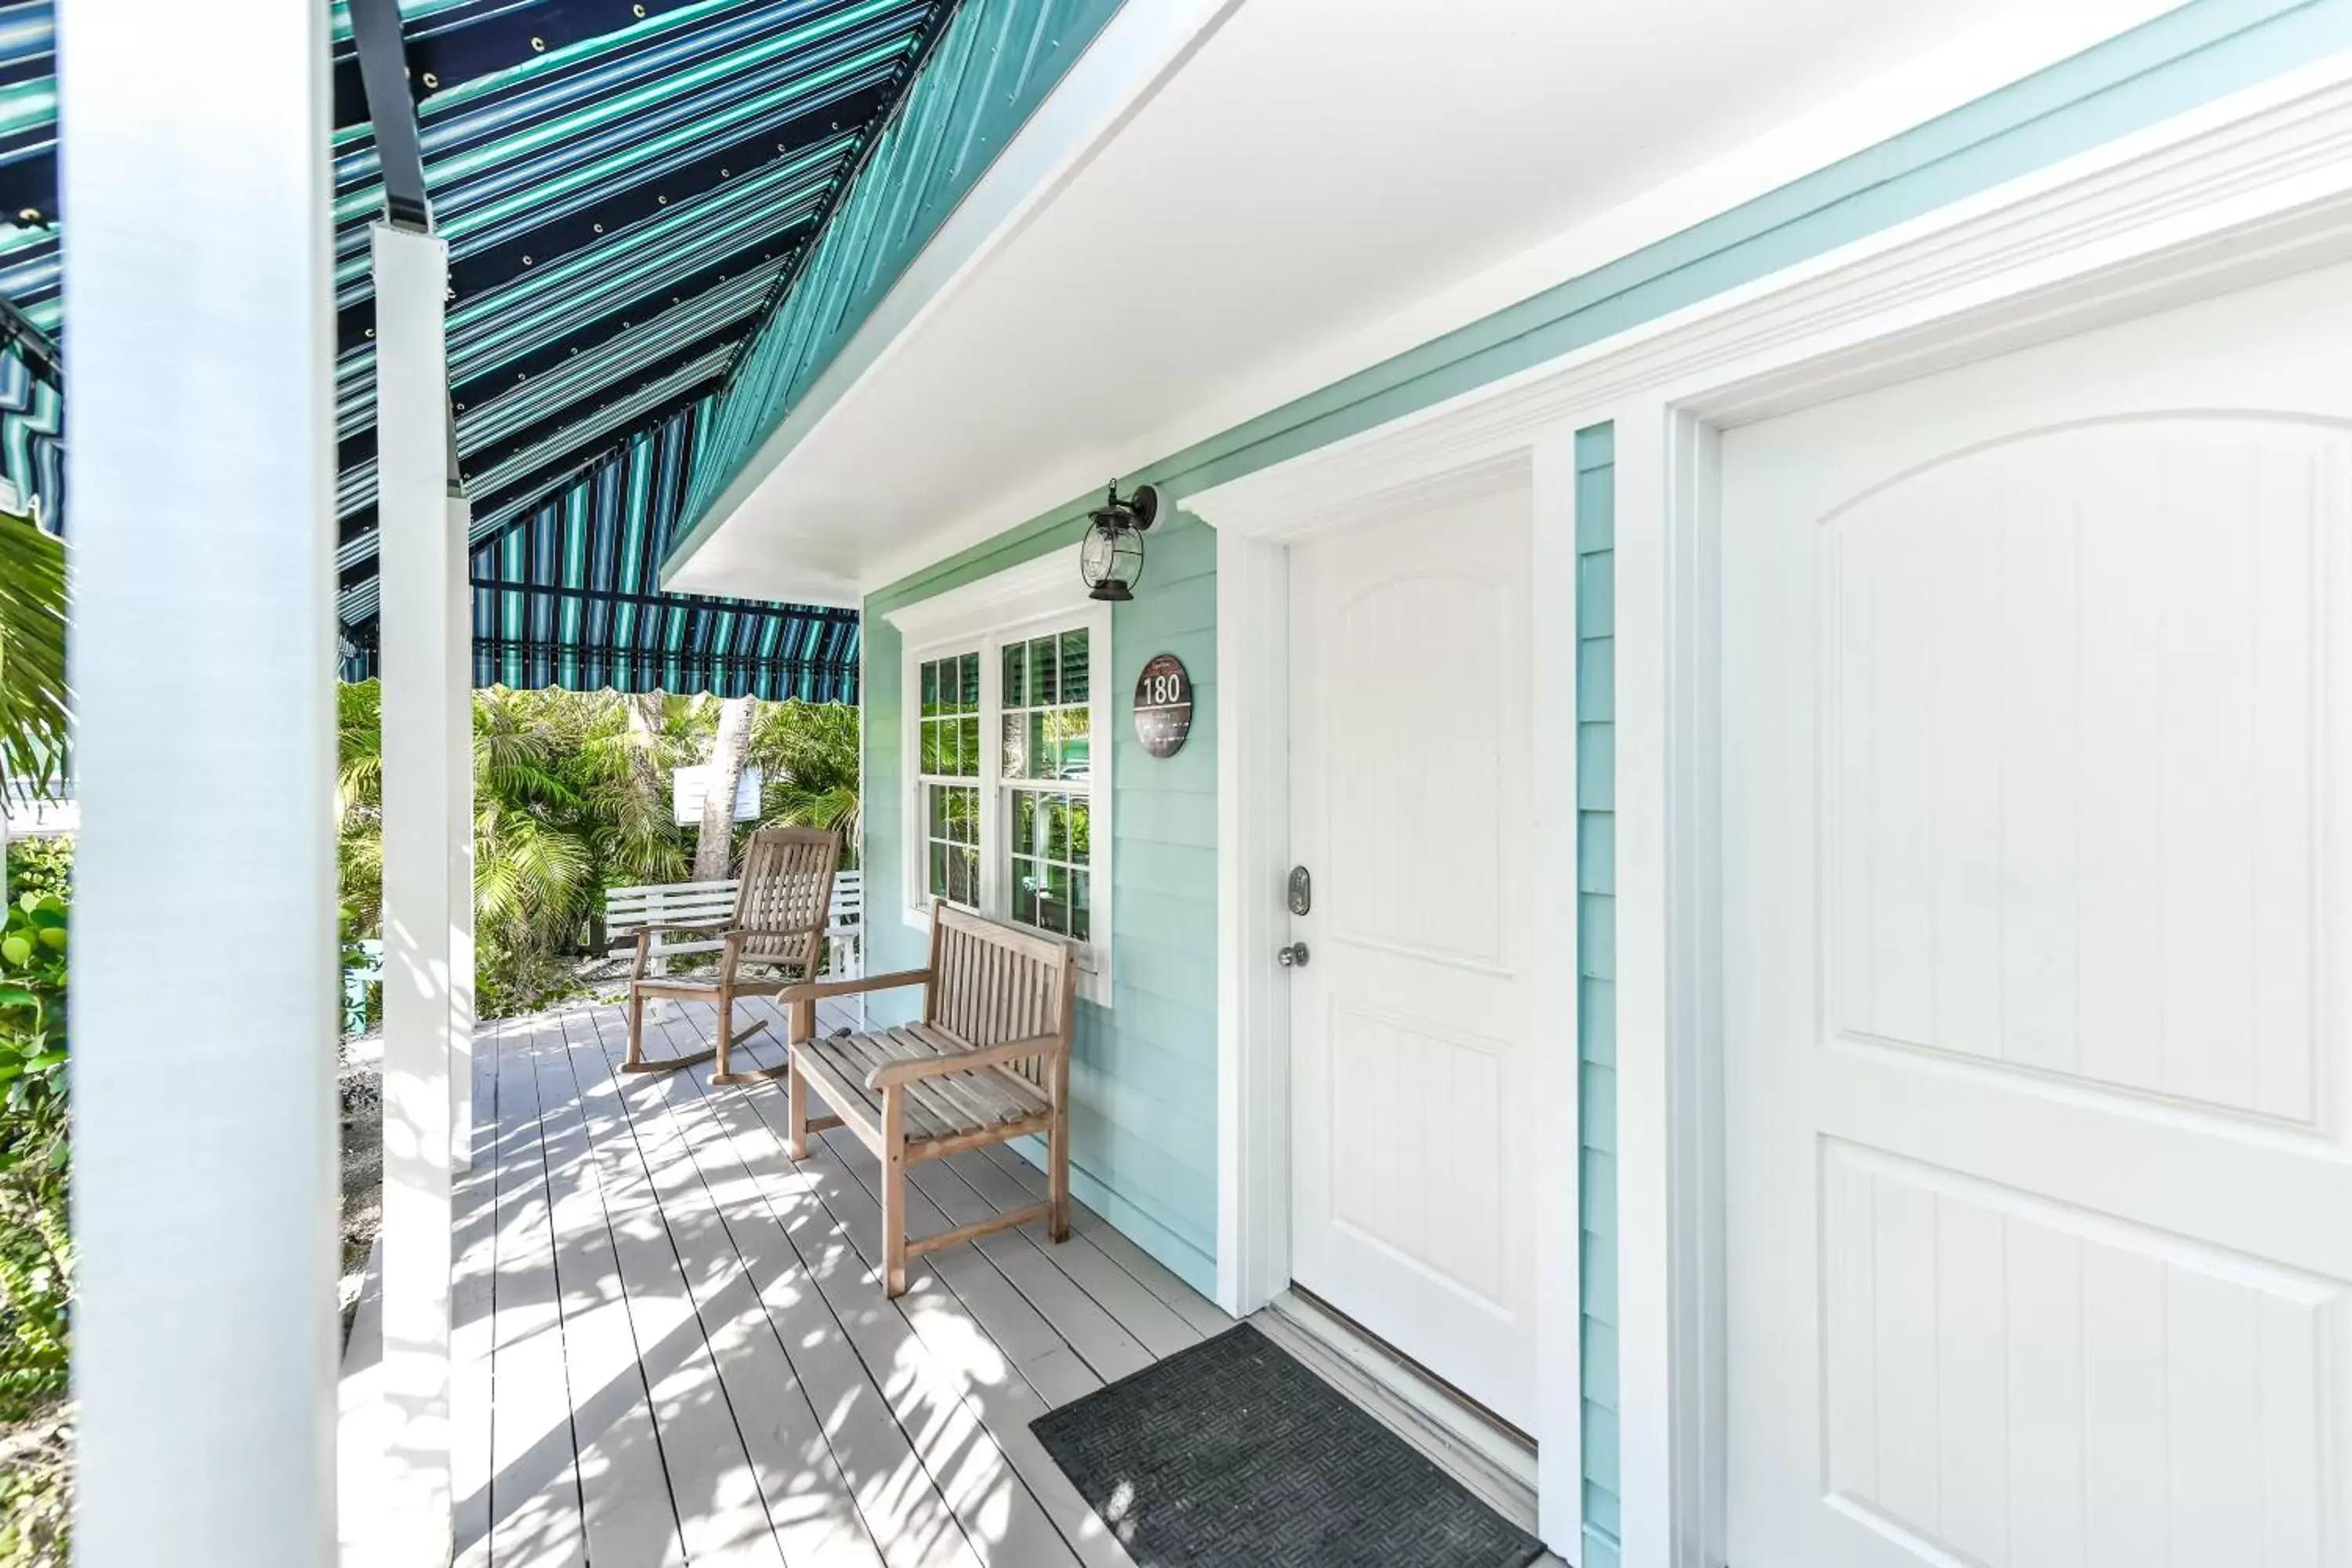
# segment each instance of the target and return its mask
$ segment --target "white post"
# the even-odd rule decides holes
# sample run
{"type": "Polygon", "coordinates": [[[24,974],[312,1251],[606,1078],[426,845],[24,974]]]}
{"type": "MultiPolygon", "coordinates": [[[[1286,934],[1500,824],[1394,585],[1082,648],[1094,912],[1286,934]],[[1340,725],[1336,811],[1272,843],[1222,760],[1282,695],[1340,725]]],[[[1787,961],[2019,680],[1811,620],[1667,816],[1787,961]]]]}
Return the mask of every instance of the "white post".
{"type": "Polygon", "coordinates": [[[1614,416],[1615,752],[1618,1260],[1621,1544],[1625,1563],[1675,1565],[1696,1561],[1679,1548],[1675,1426],[1673,1209],[1668,933],[1672,851],[1667,805],[1673,671],[1668,664],[1671,531],[1667,521],[1667,414],[1661,403],[1622,405],[1614,416]]]}
{"type": "Polygon", "coordinates": [[[79,579],[71,648],[79,704],[79,774],[82,802],[72,965],[75,1226],[80,1255],[74,1377],[80,1405],[75,1561],[88,1568],[314,1568],[333,1552],[337,1234],[334,1064],[340,1016],[335,939],[332,311],[328,7],[312,0],[236,0],[125,9],[121,0],[65,0],[61,12],[63,205],[73,212],[64,284],[72,300],[73,435],[68,452],[79,579]]]}
{"type": "Polygon", "coordinates": [[[474,1119],[472,1052],[475,1022],[474,857],[473,832],[471,604],[469,575],[471,508],[457,489],[456,476],[451,474],[446,507],[450,545],[445,685],[450,789],[448,907],[450,932],[450,1063],[452,1162],[456,1173],[470,1171],[474,1119]]]}
{"type": "Polygon", "coordinates": [[[452,1065],[464,1047],[456,1036],[459,961],[454,880],[470,824],[455,820],[457,721],[452,714],[452,573],[463,574],[462,512],[449,504],[445,330],[446,245],[434,237],[379,224],[373,231],[377,363],[384,896],[383,1384],[388,1408],[383,1561],[409,1568],[446,1563],[451,1544],[450,1433],[452,1065]]]}

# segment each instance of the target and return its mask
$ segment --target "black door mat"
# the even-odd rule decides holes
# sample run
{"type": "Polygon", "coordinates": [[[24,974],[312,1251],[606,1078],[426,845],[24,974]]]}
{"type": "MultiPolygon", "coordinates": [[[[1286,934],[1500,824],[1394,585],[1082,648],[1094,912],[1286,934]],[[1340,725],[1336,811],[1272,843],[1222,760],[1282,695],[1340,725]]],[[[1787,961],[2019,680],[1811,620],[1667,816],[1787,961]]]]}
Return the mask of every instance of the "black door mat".
{"type": "Polygon", "coordinates": [[[1141,1568],[1520,1568],[1541,1553],[1540,1542],[1499,1516],[1380,1422],[1245,1323],[1041,1416],[1031,1426],[1045,1447],[1141,1568]]]}

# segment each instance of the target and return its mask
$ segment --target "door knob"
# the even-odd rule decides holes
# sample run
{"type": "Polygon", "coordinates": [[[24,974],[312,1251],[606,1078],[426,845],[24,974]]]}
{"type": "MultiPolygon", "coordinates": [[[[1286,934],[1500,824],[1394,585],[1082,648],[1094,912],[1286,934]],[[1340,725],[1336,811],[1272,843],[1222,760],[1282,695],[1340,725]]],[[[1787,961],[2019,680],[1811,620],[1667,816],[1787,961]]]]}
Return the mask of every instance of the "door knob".
{"type": "Polygon", "coordinates": [[[1294,942],[1277,950],[1276,961],[1282,967],[1304,967],[1308,963],[1309,952],[1306,942],[1294,942]]]}

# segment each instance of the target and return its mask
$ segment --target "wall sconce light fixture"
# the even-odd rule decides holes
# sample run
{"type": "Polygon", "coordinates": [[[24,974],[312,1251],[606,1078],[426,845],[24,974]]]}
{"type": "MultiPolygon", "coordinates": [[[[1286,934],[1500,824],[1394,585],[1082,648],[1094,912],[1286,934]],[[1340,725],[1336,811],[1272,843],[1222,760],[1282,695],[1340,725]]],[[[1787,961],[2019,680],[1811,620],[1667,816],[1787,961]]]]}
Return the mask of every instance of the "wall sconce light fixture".
{"type": "Polygon", "coordinates": [[[1140,485],[1127,498],[1120,498],[1114,480],[1103,503],[1090,513],[1090,526],[1081,551],[1081,574],[1095,601],[1128,602],[1140,576],[1144,560],[1143,533],[1156,521],[1160,496],[1155,486],[1140,485]]]}

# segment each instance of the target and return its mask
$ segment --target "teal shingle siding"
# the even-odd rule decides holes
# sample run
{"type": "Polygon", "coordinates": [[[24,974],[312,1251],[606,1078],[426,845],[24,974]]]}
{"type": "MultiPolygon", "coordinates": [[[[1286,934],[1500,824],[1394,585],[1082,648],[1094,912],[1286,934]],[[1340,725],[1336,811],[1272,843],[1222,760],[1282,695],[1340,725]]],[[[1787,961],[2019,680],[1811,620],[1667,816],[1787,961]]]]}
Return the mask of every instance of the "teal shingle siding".
{"type": "Polygon", "coordinates": [[[1615,1568],[1619,1552],[1615,1110],[1613,721],[1614,511],[1613,426],[1602,424],[1579,432],[1576,438],[1577,659],[1577,784],[1578,827],[1581,1352],[1587,1568],[1615,1568]]]}
{"type": "MultiPolygon", "coordinates": [[[[1110,689],[1113,711],[1112,1006],[1082,1003],[1073,1056],[1073,1192],[1199,1290],[1213,1294],[1216,1213],[1216,797],[1214,533],[1204,525],[1180,514],[1151,531],[1146,574],[1133,602],[1114,606],[1110,689]],[[1194,682],[1195,721],[1185,748],[1171,759],[1152,759],[1134,738],[1131,695],[1144,662],[1161,651],[1179,655],[1194,682]]],[[[883,613],[1072,542],[1076,522],[914,589],[866,600],[865,867],[871,895],[867,963],[872,972],[920,965],[925,938],[898,917],[904,885],[901,641],[883,613]]]]}

